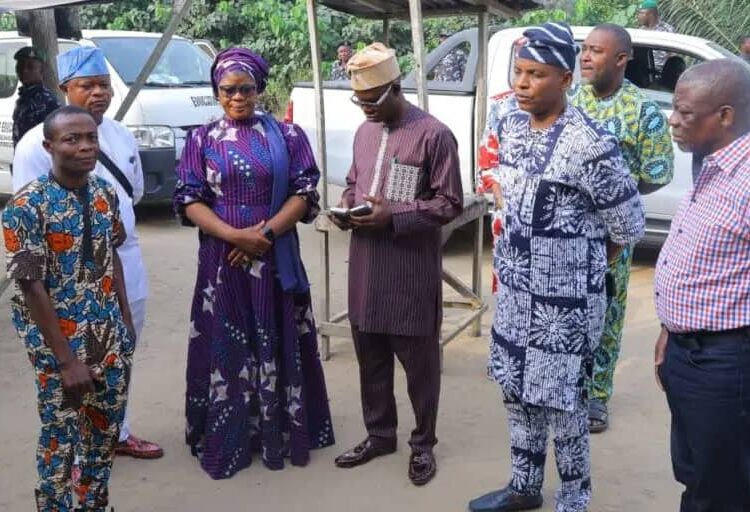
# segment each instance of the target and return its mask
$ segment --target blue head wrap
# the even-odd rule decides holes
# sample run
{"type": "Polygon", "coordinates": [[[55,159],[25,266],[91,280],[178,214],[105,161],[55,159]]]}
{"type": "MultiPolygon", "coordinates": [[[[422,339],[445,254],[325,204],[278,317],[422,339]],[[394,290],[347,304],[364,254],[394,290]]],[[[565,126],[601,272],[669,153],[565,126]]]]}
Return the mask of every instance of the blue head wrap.
{"type": "Polygon", "coordinates": [[[520,47],[518,51],[518,57],[557,67],[569,71],[574,71],[578,48],[573,38],[572,31],[567,24],[560,22],[550,22],[529,29],[523,32],[525,39],[520,42],[520,47]]]}
{"type": "Polygon", "coordinates": [[[57,61],[59,82],[62,85],[75,78],[109,75],[109,71],[106,62],[103,51],[99,48],[91,47],[76,47],[56,57],[57,61]]]}

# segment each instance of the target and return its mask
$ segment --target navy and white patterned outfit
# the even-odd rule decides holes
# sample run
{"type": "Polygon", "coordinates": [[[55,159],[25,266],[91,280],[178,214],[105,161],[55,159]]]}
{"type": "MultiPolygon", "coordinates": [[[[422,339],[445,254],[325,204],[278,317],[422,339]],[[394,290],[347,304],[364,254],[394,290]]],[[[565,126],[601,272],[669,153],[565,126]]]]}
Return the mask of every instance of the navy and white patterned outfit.
{"type": "Polygon", "coordinates": [[[576,108],[569,106],[549,129],[532,130],[529,114],[514,107],[498,120],[499,148],[499,177],[504,199],[504,229],[495,247],[494,264],[499,280],[496,315],[493,324],[490,363],[494,379],[500,384],[509,417],[513,471],[511,485],[519,494],[538,494],[542,487],[548,428],[554,431],[556,460],[562,484],[557,496],[557,512],[585,511],[591,495],[587,398],[584,385],[591,371],[592,353],[602,333],[605,309],[606,239],[622,245],[634,244],[644,233],[644,210],[634,182],[614,137],[576,108]]]}

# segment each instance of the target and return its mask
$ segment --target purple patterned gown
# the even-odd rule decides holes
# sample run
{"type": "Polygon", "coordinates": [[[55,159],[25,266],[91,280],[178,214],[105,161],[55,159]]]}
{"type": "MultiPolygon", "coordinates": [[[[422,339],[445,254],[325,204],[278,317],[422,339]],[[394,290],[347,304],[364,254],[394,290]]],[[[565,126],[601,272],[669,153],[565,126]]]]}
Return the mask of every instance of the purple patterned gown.
{"type": "MultiPolygon", "coordinates": [[[[317,348],[316,332],[309,294],[284,293],[276,276],[273,250],[245,267],[230,268],[227,257],[232,247],[224,241],[199,232],[198,272],[192,305],[187,372],[186,412],[187,422],[186,440],[206,472],[214,479],[228,478],[251,463],[252,452],[261,452],[264,464],[271,469],[283,469],[285,456],[295,465],[305,465],[309,459],[309,449],[333,445],[334,439],[323,372],[317,348]]],[[[198,201],[205,203],[225,222],[237,228],[249,227],[269,218],[273,178],[271,155],[263,127],[257,117],[243,122],[225,118],[197,129],[189,136],[177,171],[179,179],[174,199],[176,210],[184,224],[192,225],[184,214],[186,205],[198,201]]],[[[289,193],[305,197],[310,206],[303,222],[311,222],[319,211],[316,187],[319,175],[309,143],[303,131],[295,125],[280,124],[290,157],[289,193]]]]}

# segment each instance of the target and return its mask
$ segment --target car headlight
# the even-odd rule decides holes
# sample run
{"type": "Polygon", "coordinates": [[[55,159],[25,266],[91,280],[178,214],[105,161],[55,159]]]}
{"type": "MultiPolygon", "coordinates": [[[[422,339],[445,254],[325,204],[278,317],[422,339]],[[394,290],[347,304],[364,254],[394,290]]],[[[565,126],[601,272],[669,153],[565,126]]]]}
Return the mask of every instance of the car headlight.
{"type": "Polygon", "coordinates": [[[167,126],[129,126],[130,131],[134,136],[140,148],[156,149],[163,148],[174,148],[175,144],[175,137],[172,128],[167,126]]]}

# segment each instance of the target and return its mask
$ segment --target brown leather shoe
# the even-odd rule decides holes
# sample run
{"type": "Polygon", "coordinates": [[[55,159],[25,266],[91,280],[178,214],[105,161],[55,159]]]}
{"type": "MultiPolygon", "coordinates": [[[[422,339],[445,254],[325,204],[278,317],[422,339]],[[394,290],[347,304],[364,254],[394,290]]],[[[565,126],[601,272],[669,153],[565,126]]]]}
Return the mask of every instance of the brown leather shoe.
{"type": "Polygon", "coordinates": [[[163,457],[163,450],[158,444],[141,439],[131,434],[126,440],[117,444],[115,450],[115,454],[123,456],[128,456],[139,459],[157,459],[163,457]]]}
{"type": "Polygon", "coordinates": [[[335,460],[336,466],[342,468],[352,468],[366,463],[377,457],[387,455],[396,451],[396,445],[395,441],[391,442],[375,443],[368,438],[351,449],[340,455],[335,460]]]}
{"type": "Polygon", "coordinates": [[[417,486],[422,486],[429,482],[435,475],[437,470],[437,466],[435,458],[432,452],[412,452],[409,463],[409,477],[412,483],[417,486]]]}

